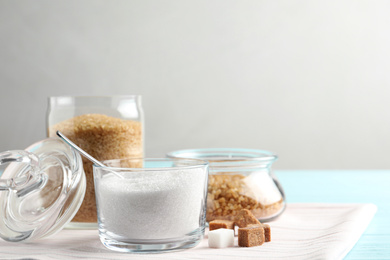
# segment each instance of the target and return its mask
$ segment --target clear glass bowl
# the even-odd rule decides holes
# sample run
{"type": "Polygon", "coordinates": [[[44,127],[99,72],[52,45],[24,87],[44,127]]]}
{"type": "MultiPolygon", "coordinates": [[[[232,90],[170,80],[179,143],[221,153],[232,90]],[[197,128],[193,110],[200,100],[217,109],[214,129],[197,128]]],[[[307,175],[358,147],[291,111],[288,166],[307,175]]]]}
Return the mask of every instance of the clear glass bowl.
{"type": "Polygon", "coordinates": [[[280,215],[285,210],[285,196],[282,188],[276,177],[271,170],[271,166],[277,159],[276,155],[268,151],[248,149],[219,148],[221,149],[196,149],[175,151],[167,154],[169,158],[191,158],[205,160],[209,162],[209,175],[207,206],[207,222],[217,219],[233,220],[236,214],[242,209],[248,209],[261,221],[269,221],[280,215]]]}
{"type": "MultiPolygon", "coordinates": [[[[144,153],[143,148],[144,139],[143,128],[143,113],[140,96],[61,96],[57,97],[49,97],[49,102],[47,110],[47,133],[49,137],[56,137],[56,131],[60,131],[68,138],[81,148],[99,161],[112,159],[131,158],[138,158],[143,157],[144,153]]],[[[85,198],[79,210],[70,224],[67,228],[97,228],[97,217],[92,162],[83,157],[83,165],[87,183],[85,198]]]]}
{"type": "Polygon", "coordinates": [[[195,247],[203,237],[205,228],[205,212],[208,172],[208,165],[206,161],[182,159],[168,159],[127,159],[102,161],[107,167],[94,166],[94,174],[97,203],[100,241],[108,248],[116,251],[141,253],[169,251],[195,247]]]}

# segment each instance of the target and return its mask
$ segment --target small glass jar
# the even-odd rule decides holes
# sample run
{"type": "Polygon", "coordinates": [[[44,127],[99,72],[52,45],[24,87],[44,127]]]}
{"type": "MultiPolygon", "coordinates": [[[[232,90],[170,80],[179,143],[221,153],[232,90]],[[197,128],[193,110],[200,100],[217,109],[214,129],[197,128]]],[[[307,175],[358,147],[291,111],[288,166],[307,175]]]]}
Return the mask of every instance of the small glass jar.
{"type": "MultiPolygon", "coordinates": [[[[49,97],[49,102],[47,112],[47,135],[50,137],[55,137],[58,130],[77,145],[98,160],[103,161],[103,160],[127,158],[140,158],[144,156],[143,113],[140,96],[80,96],[76,97],[68,96],[62,96],[58,97],[49,97]]],[[[97,228],[97,217],[92,163],[83,157],[83,165],[87,183],[85,198],[79,210],[68,227],[71,228],[97,228]]]]}
{"type": "Polygon", "coordinates": [[[209,222],[216,219],[234,220],[235,215],[242,209],[248,209],[261,221],[268,221],[273,219],[280,215],[284,210],[285,206],[285,198],[283,190],[280,184],[272,172],[271,166],[277,159],[276,155],[267,151],[248,149],[231,149],[201,149],[183,150],[171,152],[167,156],[171,158],[191,158],[205,160],[209,162],[209,176],[206,220],[209,222]]]}
{"type": "Polygon", "coordinates": [[[98,211],[99,231],[100,240],[107,248],[118,251],[139,253],[169,251],[188,248],[196,246],[203,237],[205,228],[206,198],[208,174],[208,163],[200,160],[178,159],[163,159],[128,159],[103,161],[104,167],[94,165],[94,176],[98,211]]]}

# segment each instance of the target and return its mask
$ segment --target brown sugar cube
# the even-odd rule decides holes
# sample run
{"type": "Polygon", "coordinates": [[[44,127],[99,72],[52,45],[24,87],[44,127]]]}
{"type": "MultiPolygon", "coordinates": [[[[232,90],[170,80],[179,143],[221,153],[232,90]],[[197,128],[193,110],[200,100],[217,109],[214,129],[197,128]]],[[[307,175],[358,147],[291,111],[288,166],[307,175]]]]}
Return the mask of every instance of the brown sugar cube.
{"type": "Polygon", "coordinates": [[[214,220],[209,222],[209,229],[210,231],[222,228],[227,229],[233,229],[234,231],[234,221],[224,220],[214,220]]]}
{"type": "Polygon", "coordinates": [[[251,211],[246,209],[243,209],[238,212],[238,213],[235,217],[234,223],[235,222],[237,226],[241,228],[246,227],[250,224],[254,224],[261,225],[260,221],[253,215],[251,211]]]}
{"type": "Polygon", "coordinates": [[[265,241],[264,229],[262,225],[252,225],[247,227],[241,228],[238,229],[238,245],[241,247],[249,247],[258,246],[262,245],[265,241]]]}
{"type": "Polygon", "coordinates": [[[270,242],[271,240],[271,230],[269,225],[267,224],[263,224],[265,238],[265,242],[270,242]]]}
{"type": "MultiPolygon", "coordinates": [[[[264,230],[265,242],[270,242],[271,240],[271,230],[269,224],[262,224],[262,226],[264,230]]],[[[255,226],[257,226],[257,224],[249,224],[248,227],[255,226]]]]}

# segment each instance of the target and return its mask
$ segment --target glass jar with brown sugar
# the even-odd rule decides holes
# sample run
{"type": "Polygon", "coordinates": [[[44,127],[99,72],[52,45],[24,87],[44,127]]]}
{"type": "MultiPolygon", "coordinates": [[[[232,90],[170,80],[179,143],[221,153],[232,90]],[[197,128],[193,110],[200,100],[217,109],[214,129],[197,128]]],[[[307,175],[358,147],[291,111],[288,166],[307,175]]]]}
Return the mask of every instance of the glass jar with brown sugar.
{"type": "MultiPolygon", "coordinates": [[[[135,158],[140,158],[144,156],[143,144],[144,140],[143,129],[143,113],[140,96],[79,96],[75,97],[67,96],[61,96],[59,97],[49,97],[49,104],[47,112],[47,133],[49,137],[56,137],[56,130],[61,132],[77,145],[99,161],[114,159],[135,158]]],[[[83,165],[86,177],[87,184],[85,197],[79,210],[68,227],[73,228],[97,228],[97,215],[92,163],[83,157],[83,165]]]]}
{"type": "Polygon", "coordinates": [[[268,221],[273,219],[280,215],[284,210],[285,206],[285,198],[283,190],[280,184],[271,169],[272,164],[276,161],[277,155],[267,151],[250,149],[238,149],[224,148],[222,149],[204,149],[182,150],[169,153],[167,156],[174,158],[186,158],[201,159],[209,162],[209,176],[206,221],[209,222],[216,219],[227,220],[233,220],[236,214],[242,209],[248,209],[261,221],[268,221]]]}

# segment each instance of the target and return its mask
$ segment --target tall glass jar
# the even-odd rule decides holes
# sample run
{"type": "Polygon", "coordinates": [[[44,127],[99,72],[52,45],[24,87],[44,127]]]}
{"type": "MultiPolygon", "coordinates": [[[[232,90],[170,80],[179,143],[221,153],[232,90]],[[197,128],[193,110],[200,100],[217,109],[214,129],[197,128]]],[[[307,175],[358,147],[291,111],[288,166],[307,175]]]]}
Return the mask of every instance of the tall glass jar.
{"type": "Polygon", "coordinates": [[[206,221],[209,222],[216,219],[233,220],[239,211],[243,209],[248,209],[261,221],[268,221],[274,219],[282,213],[285,207],[285,198],[283,190],[280,184],[271,169],[272,164],[276,161],[277,155],[267,151],[250,149],[242,149],[222,148],[220,149],[201,149],[183,150],[171,152],[167,156],[173,158],[189,158],[205,160],[209,162],[209,176],[206,221]]]}
{"type": "MultiPolygon", "coordinates": [[[[95,158],[100,161],[113,159],[134,158],[139,158],[144,157],[143,113],[140,96],[61,96],[57,97],[49,97],[48,101],[47,118],[47,135],[50,137],[56,137],[56,131],[60,131],[73,142],[95,158]]],[[[72,228],[93,228],[97,227],[97,216],[92,163],[83,157],[83,165],[86,177],[87,184],[85,198],[79,210],[68,227],[72,228]]]]}

